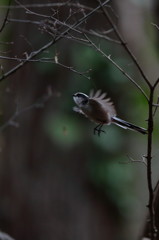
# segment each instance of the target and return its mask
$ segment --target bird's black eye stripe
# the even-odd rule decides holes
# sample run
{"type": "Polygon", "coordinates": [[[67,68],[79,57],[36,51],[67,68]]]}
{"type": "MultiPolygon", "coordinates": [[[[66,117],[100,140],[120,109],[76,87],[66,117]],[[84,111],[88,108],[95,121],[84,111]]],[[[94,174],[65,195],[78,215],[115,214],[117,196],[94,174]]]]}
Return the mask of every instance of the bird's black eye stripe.
{"type": "Polygon", "coordinates": [[[75,95],[78,97],[82,97],[81,98],[85,97],[83,94],[79,93],[75,95]]]}
{"type": "Polygon", "coordinates": [[[82,101],[82,104],[87,104],[88,103],[88,99],[86,99],[82,101]]]}

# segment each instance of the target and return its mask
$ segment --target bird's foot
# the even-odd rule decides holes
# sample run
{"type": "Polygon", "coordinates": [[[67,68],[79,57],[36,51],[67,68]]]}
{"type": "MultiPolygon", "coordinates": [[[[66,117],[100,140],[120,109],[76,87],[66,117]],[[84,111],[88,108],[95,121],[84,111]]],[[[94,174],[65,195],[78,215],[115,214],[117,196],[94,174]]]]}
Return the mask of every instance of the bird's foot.
{"type": "Polygon", "coordinates": [[[104,129],[103,131],[102,128],[103,124],[101,124],[97,125],[94,129],[94,134],[95,136],[97,132],[98,135],[99,137],[102,132],[105,133],[104,129]]]}

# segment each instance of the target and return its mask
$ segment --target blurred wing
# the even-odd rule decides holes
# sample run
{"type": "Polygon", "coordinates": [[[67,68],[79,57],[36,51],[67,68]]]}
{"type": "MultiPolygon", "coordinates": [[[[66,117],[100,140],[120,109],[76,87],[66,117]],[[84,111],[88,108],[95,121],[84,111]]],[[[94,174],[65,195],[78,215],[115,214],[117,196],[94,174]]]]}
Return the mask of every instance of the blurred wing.
{"type": "Polygon", "coordinates": [[[102,93],[101,89],[100,91],[99,89],[98,91],[94,93],[93,89],[92,91],[91,89],[89,96],[90,100],[94,100],[96,101],[102,106],[103,110],[107,112],[111,117],[116,116],[116,112],[115,108],[113,104],[110,100],[110,98],[105,98],[107,94],[106,93],[102,93]]]}
{"type": "Polygon", "coordinates": [[[79,107],[75,106],[73,107],[73,111],[77,112],[81,114],[85,114],[83,112],[79,107]]]}

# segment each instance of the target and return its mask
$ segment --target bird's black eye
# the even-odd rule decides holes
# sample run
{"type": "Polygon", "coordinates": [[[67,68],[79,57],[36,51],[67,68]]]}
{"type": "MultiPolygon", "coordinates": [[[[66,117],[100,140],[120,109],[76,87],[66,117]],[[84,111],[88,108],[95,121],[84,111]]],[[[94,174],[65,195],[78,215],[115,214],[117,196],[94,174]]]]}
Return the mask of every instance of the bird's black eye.
{"type": "Polygon", "coordinates": [[[82,102],[83,105],[84,103],[84,105],[88,103],[88,99],[84,99],[82,102]]]}

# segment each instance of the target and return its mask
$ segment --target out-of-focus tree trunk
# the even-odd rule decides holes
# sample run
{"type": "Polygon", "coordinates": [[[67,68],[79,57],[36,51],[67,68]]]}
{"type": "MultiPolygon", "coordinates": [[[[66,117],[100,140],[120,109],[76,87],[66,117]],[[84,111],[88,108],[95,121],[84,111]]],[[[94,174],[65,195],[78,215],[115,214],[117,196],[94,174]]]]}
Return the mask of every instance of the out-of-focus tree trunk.
{"type": "MultiPolygon", "coordinates": [[[[106,199],[102,196],[89,184],[89,180],[87,179],[86,166],[88,155],[81,150],[83,146],[78,149],[73,149],[68,152],[57,147],[56,142],[51,142],[46,135],[43,126],[43,121],[46,115],[50,113],[55,115],[61,99],[59,99],[53,96],[43,109],[33,109],[22,114],[17,120],[19,124],[18,128],[11,126],[4,130],[1,137],[2,141],[0,187],[0,228],[12,235],[16,239],[30,240],[35,239],[42,240],[46,239],[65,240],[78,240],[114,239],[118,233],[117,221],[110,211],[110,206],[106,199]]],[[[4,103],[4,115],[6,120],[15,112],[17,105],[21,108],[28,106],[44,94],[48,86],[55,90],[62,92],[69,88],[69,82],[67,78],[68,71],[61,69],[59,73],[47,74],[44,79],[37,71],[34,64],[28,64],[5,81],[3,88],[5,98],[4,103]]],[[[24,30],[22,25],[18,25],[19,30],[15,28],[12,32],[16,41],[16,49],[14,49],[14,54],[21,54],[25,48],[23,44],[22,36],[19,36],[19,32],[23,32],[24,36],[30,36],[34,34],[28,24],[24,30]]],[[[63,52],[63,59],[67,59],[67,50],[69,47],[63,52]]]]}
{"type": "Polygon", "coordinates": [[[158,63],[156,58],[155,57],[155,50],[153,39],[149,38],[150,35],[146,33],[148,32],[149,30],[151,34],[154,30],[154,34],[156,34],[156,30],[154,26],[150,24],[153,23],[152,9],[154,5],[154,1],[146,1],[142,3],[140,2],[135,1],[127,0],[120,1],[116,0],[116,4],[118,13],[119,14],[118,23],[122,32],[123,36],[124,36],[126,41],[136,57],[144,71],[150,80],[153,82],[158,78],[159,74],[158,63]],[[147,24],[147,26],[144,25],[147,24]]]}

